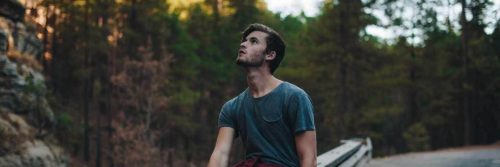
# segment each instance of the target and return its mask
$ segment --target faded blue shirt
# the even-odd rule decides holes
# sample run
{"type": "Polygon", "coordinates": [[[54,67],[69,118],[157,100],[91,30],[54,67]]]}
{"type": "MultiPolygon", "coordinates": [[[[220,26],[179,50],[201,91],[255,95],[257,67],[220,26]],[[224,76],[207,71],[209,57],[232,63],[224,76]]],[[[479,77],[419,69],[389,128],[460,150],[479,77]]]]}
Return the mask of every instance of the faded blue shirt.
{"type": "Polygon", "coordinates": [[[240,136],[246,151],[246,159],[255,156],[259,156],[263,161],[292,167],[295,166],[300,166],[295,144],[295,135],[302,132],[315,130],[313,108],[310,97],[300,88],[288,82],[284,82],[266,95],[258,98],[253,98],[248,88],[239,95],[224,104],[220,113],[218,123],[218,127],[230,127],[235,129],[235,137],[240,136]]]}

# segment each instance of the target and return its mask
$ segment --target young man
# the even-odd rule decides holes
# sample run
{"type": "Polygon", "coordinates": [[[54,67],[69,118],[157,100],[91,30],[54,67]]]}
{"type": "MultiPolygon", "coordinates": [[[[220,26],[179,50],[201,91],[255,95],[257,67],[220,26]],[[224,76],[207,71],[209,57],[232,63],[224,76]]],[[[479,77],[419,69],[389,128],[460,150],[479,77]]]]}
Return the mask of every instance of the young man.
{"type": "Polygon", "coordinates": [[[246,151],[244,160],[235,166],[260,166],[311,167],[316,166],[316,135],[314,122],[313,109],[309,96],[300,88],[290,83],[279,80],[272,75],[284,57],[285,45],[279,34],[267,26],[260,24],[251,24],[243,33],[239,51],[235,63],[244,68],[247,74],[248,88],[239,95],[224,104],[220,113],[218,122],[219,130],[216,144],[208,165],[210,167],[228,167],[228,161],[233,139],[240,136],[246,151]]]}

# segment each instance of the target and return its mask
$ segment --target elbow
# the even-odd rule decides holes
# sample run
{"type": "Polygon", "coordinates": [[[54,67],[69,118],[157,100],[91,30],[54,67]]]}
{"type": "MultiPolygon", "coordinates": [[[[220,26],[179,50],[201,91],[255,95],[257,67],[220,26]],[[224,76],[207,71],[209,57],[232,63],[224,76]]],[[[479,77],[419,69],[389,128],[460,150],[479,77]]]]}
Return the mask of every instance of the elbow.
{"type": "Polygon", "coordinates": [[[220,156],[215,153],[217,152],[213,152],[208,163],[207,167],[216,167],[220,166],[221,162],[220,163],[220,158],[219,158],[220,156]]]}
{"type": "Polygon", "coordinates": [[[315,154],[306,154],[308,155],[304,155],[300,156],[300,159],[301,167],[316,167],[317,162],[317,158],[315,154]]]}
{"type": "Polygon", "coordinates": [[[226,166],[228,165],[228,161],[229,153],[230,152],[224,151],[215,150],[212,154],[211,156],[208,164],[207,167],[220,167],[226,166]]]}
{"type": "Polygon", "coordinates": [[[306,162],[304,166],[305,167],[316,167],[317,161],[316,162],[316,157],[312,157],[310,158],[304,161],[306,161],[306,162]]]}

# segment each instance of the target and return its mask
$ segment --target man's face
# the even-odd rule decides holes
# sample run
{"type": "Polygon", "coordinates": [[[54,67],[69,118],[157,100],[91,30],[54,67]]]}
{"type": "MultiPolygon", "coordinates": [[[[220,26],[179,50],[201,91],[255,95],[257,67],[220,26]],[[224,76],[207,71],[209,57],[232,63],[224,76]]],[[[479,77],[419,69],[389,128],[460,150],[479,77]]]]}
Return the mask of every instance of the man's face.
{"type": "Polygon", "coordinates": [[[266,42],[266,38],[269,34],[259,31],[253,31],[241,42],[240,47],[236,61],[237,64],[242,66],[245,67],[260,67],[265,61],[265,51],[267,46],[266,42]]]}

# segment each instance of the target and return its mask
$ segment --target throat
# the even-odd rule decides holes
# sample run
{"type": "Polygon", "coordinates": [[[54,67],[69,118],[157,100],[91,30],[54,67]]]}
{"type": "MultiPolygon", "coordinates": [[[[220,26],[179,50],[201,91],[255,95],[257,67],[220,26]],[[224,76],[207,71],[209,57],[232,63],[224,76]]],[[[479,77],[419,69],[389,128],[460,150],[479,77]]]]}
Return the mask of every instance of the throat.
{"type": "Polygon", "coordinates": [[[251,77],[249,76],[248,80],[247,80],[250,91],[253,98],[257,98],[262,97],[268,94],[280,85],[283,81],[280,80],[271,75],[269,78],[261,77],[263,78],[255,77],[251,77]]]}

